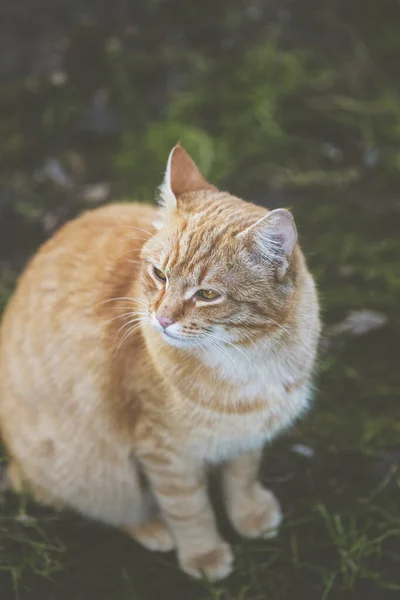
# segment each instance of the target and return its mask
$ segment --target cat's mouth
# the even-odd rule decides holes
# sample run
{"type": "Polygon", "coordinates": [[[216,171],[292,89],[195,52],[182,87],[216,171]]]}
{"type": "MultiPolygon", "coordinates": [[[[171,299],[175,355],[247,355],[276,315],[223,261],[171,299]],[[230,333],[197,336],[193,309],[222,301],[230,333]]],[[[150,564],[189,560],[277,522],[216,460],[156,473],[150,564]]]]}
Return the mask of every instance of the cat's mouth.
{"type": "Polygon", "coordinates": [[[181,340],[183,339],[182,336],[178,335],[172,333],[167,331],[168,330],[164,330],[163,332],[162,330],[163,335],[169,338],[176,340],[181,340]]]}
{"type": "Polygon", "coordinates": [[[161,332],[162,339],[170,345],[179,348],[198,348],[198,343],[196,339],[196,336],[183,334],[180,332],[169,331],[167,327],[167,329],[161,332]]]}
{"type": "Polygon", "coordinates": [[[182,332],[179,324],[173,324],[165,328],[162,327],[153,314],[150,319],[151,324],[154,329],[161,335],[162,339],[170,345],[175,347],[184,348],[193,347],[197,345],[193,335],[188,335],[182,332]]]}
{"type": "Polygon", "coordinates": [[[190,341],[187,336],[183,335],[180,331],[174,331],[173,328],[176,328],[175,324],[171,326],[164,328],[158,322],[154,315],[151,319],[151,324],[154,329],[161,335],[163,340],[164,340],[169,344],[177,347],[181,347],[190,345],[190,341]]]}
{"type": "Polygon", "coordinates": [[[186,336],[179,335],[165,330],[161,332],[161,334],[163,339],[169,344],[175,347],[180,348],[186,348],[193,345],[193,340],[192,340],[186,336]]]}

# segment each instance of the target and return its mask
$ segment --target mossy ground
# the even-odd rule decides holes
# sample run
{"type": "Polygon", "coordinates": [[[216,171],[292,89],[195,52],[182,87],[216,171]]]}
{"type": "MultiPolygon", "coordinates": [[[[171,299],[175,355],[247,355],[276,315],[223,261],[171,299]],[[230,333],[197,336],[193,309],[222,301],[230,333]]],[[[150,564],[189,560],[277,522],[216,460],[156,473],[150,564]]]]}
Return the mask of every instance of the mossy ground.
{"type": "Polygon", "coordinates": [[[100,11],[65,8],[64,22],[43,3],[43,12],[27,11],[18,18],[29,22],[38,35],[52,27],[70,39],[61,74],[52,78],[45,72],[10,77],[1,89],[0,304],[6,304],[18,273],[38,244],[66,219],[93,204],[94,183],[102,182],[105,202],[116,198],[152,200],[170,147],[180,138],[212,181],[247,199],[272,207],[291,206],[298,222],[302,244],[319,285],[327,340],[321,353],[313,408],[305,418],[266,451],[262,477],[281,499],[286,517],[279,538],[266,542],[246,542],[233,535],[216,499],[222,530],[234,545],[236,561],[233,575],[221,584],[195,583],[178,571],[174,557],[147,553],[122,534],[71,515],[42,510],[26,499],[7,496],[0,507],[0,600],[179,600],[333,600],[337,598],[385,600],[400,595],[400,468],[400,376],[398,366],[400,351],[400,204],[397,198],[400,164],[400,94],[398,76],[400,10],[391,3],[305,3],[259,2],[205,2],[201,12],[189,1],[151,1],[138,10],[118,1],[100,11]],[[349,312],[366,309],[383,314],[387,324],[362,336],[329,333],[349,312]],[[313,450],[310,457],[294,451],[296,443],[313,450]],[[61,180],[48,165],[51,160],[64,170],[61,180]]]}

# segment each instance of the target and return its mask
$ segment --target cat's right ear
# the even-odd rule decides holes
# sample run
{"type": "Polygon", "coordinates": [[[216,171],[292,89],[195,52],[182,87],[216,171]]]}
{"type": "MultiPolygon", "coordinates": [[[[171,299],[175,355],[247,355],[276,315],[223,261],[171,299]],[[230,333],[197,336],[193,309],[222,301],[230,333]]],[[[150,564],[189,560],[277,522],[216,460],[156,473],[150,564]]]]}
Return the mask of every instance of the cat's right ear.
{"type": "Polygon", "coordinates": [[[164,179],[160,189],[159,203],[160,207],[160,218],[156,226],[161,227],[163,221],[171,217],[177,209],[180,201],[180,197],[186,193],[209,189],[210,190],[216,190],[216,188],[207,182],[188,153],[178,144],[171,151],[168,160],[164,179]]]}
{"type": "Polygon", "coordinates": [[[238,234],[237,237],[243,239],[247,245],[252,255],[257,257],[257,260],[266,261],[273,265],[276,270],[276,274],[279,280],[282,280],[288,270],[291,258],[297,243],[297,232],[294,220],[290,212],[285,209],[276,209],[269,212],[263,217],[238,234]]]}

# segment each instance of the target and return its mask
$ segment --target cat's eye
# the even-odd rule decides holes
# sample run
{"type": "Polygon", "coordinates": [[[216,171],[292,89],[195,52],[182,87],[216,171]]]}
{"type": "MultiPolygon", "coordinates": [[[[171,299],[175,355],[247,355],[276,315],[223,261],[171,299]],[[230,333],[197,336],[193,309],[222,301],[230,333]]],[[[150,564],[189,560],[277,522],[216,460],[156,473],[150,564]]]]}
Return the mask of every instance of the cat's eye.
{"type": "Polygon", "coordinates": [[[161,270],[156,267],[153,267],[153,271],[156,278],[163,282],[165,282],[167,281],[167,277],[166,276],[161,270]]]}
{"type": "Polygon", "coordinates": [[[204,289],[205,290],[199,290],[196,294],[196,296],[200,297],[201,299],[209,301],[217,298],[221,295],[217,292],[212,290],[208,290],[204,289]]]}

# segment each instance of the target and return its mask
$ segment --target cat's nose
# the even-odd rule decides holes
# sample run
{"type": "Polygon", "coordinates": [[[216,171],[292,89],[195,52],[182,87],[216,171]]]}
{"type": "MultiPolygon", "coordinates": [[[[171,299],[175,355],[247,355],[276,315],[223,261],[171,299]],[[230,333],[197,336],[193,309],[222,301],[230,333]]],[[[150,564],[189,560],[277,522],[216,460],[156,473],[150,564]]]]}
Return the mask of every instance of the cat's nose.
{"type": "Polygon", "coordinates": [[[156,318],[159,324],[165,329],[174,322],[173,321],[173,320],[167,317],[156,315],[156,318]]]}

